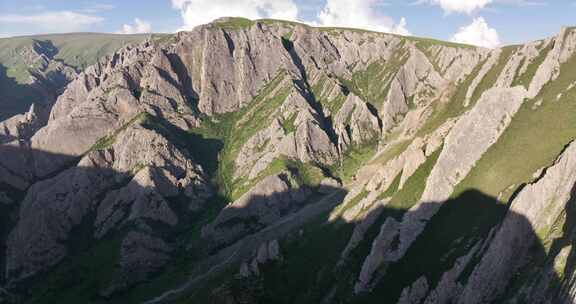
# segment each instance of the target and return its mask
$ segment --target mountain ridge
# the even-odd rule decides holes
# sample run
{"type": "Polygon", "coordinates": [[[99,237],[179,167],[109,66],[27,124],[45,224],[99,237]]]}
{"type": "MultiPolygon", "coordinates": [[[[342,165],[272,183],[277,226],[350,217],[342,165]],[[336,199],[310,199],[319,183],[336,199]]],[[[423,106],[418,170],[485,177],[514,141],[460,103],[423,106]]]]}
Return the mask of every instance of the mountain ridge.
{"type": "MultiPolygon", "coordinates": [[[[212,23],[221,23],[232,22],[236,19],[241,23],[252,24],[257,22],[282,23],[304,26],[328,31],[333,30],[340,30],[359,31],[378,34],[392,35],[394,36],[411,38],[416,40],[421,39],[428,40],[434,42],[443,43],[478,48],[482,48],[482,47],[469,44],[453,42],[441,39],[419,36],[414,36],[410,35],[406,36],[386,32],[382,32],[352,27],[340,27],[318,26],[310,25],[302,22],[277,19],[264,18],[262,19],[251,19],[240,17],[222,17],[211,22],[212,23]]],[[[156,35],[174,35],[180,32],[184,32],[187,30],[181,30],[174,33],[162,32],[156,32],[136,34],[121,34],[101,32],[76,32],[56,33],[21,35],[0,38],[0,39],[25,38],[37,38],[66,35],[101,35],[124,36],[130,36],[139,35],[143,36],[156,35]]],[[[544,38],[518,43],[502,45],[496,48],[501,48],[522,45],[528,43],[536,42],[544,40],[550,37],[550,36],[544,38]]],[[[560,28],[572,29],[576,28],[576,26],[565,25],[560,28]]]]}
{"type": "Polygon", "coordinates": [[[572,240],[574,236],[568,216],[574,183],[574,103],[576,79],[571,71],[576,67],[576,31],[566,27],[556,36],[522,45],[490,50],[385,34],[342,29],[322,30],[297,24],[231,18],[200,26],[188,32],[128,45],[99,60],[72,79],[41,120],[34,110],[0,123],[0,185],[13,220],[2,227],[4,287],[30,303],[63,299],[70,302],[119,303],[161,302],[164,293],[186,304],[200,295],[215,303],[372,303],[379,298],[391,303],[482,303],[501,300],[537,299],[541,302],[573,299],[572,240]],[[92,257],[103,270],[91,269],[81,249],[104,253],[102,260],[92,257]],[[64,279],[65,272],[87,267],[72,283],[64,279]],[[526,261],[533,261],[542,272],[535,276],[526,261]],[[202,279],[210,268],[216,279],[202,279]],[[295,287],[300,279],[308,283],[295,287]]]}

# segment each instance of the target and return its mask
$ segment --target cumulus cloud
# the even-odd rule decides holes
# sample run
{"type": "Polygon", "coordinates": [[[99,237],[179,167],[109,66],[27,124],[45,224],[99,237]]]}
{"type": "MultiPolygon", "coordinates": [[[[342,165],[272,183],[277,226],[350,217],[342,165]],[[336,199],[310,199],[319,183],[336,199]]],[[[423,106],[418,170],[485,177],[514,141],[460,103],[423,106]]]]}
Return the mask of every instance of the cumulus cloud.
{"type": "Polygon", "coordinates": [[[95,24],[102,22],[104,18],[97,16],[69,11],[55,11],[51,12],[46,12],[35,14],[24,15],[20,14],[0,14],[0,24],[23,25],[36,27],[42,29],[42,32],[67,32],[84,30],[95,24]]]}
{"type": "Polygon", "coordinates": [[[134,21],[134,25],[126,24],[123,25],[121,30],[117,31],[117,33],[122,34],[131,34],[146,33],[150,33],[151,31],[151,23],[148,22],[135,17],[134,21]]]}
{"type": "Polygon", "coordinates": [[[438,5],[447,13],[463,13],[470,14],[475,11],[481,9],[485,7],[489,4],[493,2],[493,0],[430,0],[426,1],[434,5],[438,5]]]}
{"type": "MultiPolygon", "coordinates": [[[[188,30],[198,25],[208,23],[218,18],[230,16],[235,17],[243,17],[251,19],[270,18],[305,22],[299,19],[299,6],[292,0],[238,0],[234,1],[222,0],[172,0],[172,6],[180,11],[184,24],[181,30],[188,30]]],[[[378,12],[380,7],[388,5],[380,0],[327,0],[325,5],[317,15],[317,21],[308,21],[309,24],[317,26],[331,26],[359,28],[405,35],[411,35],[406,26],[406,21],[403,17],[397,24],[389,17],[378,12]]]]}
{"type": "Polygon", "coordinates": [[[182,30],[190,29],[198,25],[208,23],[218,18],[227,16],[238,17],[243,17],[251,19],[269,18],[291,20],[296,20],[298,16],[298,6],[291,0],[237,0],[233,1],[225,0],[172,0],[172,6],[180,11],[184,24],[182,30]]]}
{"type": "Polygon", "coordinates": [[[398,23],[393,27],[391,32],[397,34],[405,36],[410,36],[411,34],[407,28],[406,27],[407,23],[405,17],[403,17],[399,20],[401,21],[398,23]]]}
{"type": "Polygon", "coordinates": [[[406,22],[405,18],[401,18],[400,22],[396,23],[389,17],[379,13],[378,6],[382,6],[382,2],[375,0],[357,0],[353,1],[345,0],[327,0],[325,7],[320,12],[318,16],[321,26],[326,26],[349,27],[367,29],[377,31],[394,33],[404,35],[410,35],[410,33],[406,28],[406,22]]]}
{"type": "Polygon", "coordinates": [[[492,48],[498,47],[501,44],[498,33],[493,27],[491,29],[483,17],[474,18],[472,23],[466,26],[460,28],[456,34],[452,37],[451,41],[459,43],[469,44],[483,47],[492,48]]]}

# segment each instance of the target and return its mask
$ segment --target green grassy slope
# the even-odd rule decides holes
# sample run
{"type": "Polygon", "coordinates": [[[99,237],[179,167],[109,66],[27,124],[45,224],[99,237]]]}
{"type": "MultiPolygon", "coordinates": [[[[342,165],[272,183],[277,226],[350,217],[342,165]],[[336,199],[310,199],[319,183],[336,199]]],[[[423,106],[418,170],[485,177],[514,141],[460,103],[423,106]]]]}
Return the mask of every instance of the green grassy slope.
{"type": "Polygon", "coordinates": [[[8,71],[8,76],[14,78],[20,83],[25,82],[28,75],[26,70],[31,67],[26,65],[21,55],[23,50],[33,46],[34,42],[43,42],[54,47],[54,59],[60,60],[68,65],[73,67],[80,71],[88,66],[93,64],[101,57],[111,54],[118,49],[127,44],[137,42],[143,40],[150,35],[145,34],[127,35],[95,33],[69,33],[65,34],[57,34],[26,36],[0,39],[0,64],[5,66],[8,71]]]}
{"type": "Polygon", "coordinates": [[[526,100],[508,127],[499,139],[482,157],[475,167],[457,189],[455,195],[467,189],[474,188],[492,196],[496,197],[503,191],[501,199],[505,201],[512,195],[513,191],[504,191],[511,186],[515,185],[514,189],[524,183],[531,182],[533,174],[539,169],[550,165],[568,143],[576,137],[576,118],[573,114],[576,110],[576,89],[565,91],[576,79],[573,72],[576,67],[576,57],[574,57],[561,67],[560,76],[554,81],[547,84],[533,100],[526,100]]]}

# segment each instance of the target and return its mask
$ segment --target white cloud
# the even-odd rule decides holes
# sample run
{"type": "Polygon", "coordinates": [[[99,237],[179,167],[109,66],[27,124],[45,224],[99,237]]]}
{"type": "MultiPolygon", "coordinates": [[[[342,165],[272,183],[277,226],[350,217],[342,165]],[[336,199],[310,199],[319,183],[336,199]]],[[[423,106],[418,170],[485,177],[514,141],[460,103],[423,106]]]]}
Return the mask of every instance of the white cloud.
{"type": "Polygon", "coordinates": [[[474,19],[472,23],[466,26],[460,28],[456,34],[452,37],[451,41],[455,42],[480,46],[489,48],[493,48],[497,47],[501,44],[498,33],[494,28],[490,28],[484,18],[479,17],[474,19]]]}
{"type": "Polygon", "coordinates": [[[406,27],[407,22],[406,21],[405,17],[403,17],[399,20],[401,21],[398,23],[393,27],[391,32],[397,34],[405,36],[410,36],[411,34],[407,28],[406,27]]]}
{"type": "Polygon", "coordinates": [[[377,0],[357,0],[353,1],[347,0],[327,0],[325,7],[320,12],[318,16],[321,26],[327,26],[348,27],[359,28],[383,32],[387,32],[410,36],[410,32],[406,28],[406,21],[404,17],[396,25],[393,19],[380,13],[377,7],[385,4],[377,0]]]}
{"type": "Polygon", "coordinates": [[[481,9],[485,7],[489,4],[493,2],[493,0],[429,0],[429,3],[440,6],[446,13],[463,13],[470,14],[475,11],[481,9]]]}
{"type": "Polygon", "coordinates": [[[298,16],[298,8],[292,0],[237,0],[233,1],[225,0],[172,0],[173,7],[180,10],[184,24],[182,28],[185,30],[190,29],[198,25],[208,23],[218,18],[230,16],[235,17],[243,17],[252,19],[268,18],[290,20],[296,20],[298,16]]]}
{"type": "Polygon", "coordinates": [[[84,30],[95,24],[102,22],[104,18],[92,15],[78,13],[70,11],[55,11],[36,14],[25,15],[17,14],[0,14],[0,24],[25,25],[37,27],[42,29],[42,32],[67,32],[84,30]]]}
{"type": "MultiPolygon", "coordinates": [[[[243,17],[251,19],[270,18],[298,21],[299,6],[292,0],[238,0],[234,1],[224,0],[172,0],[172,6],[180,11],[184,24],[181,30],[188,30],[198,25],[208,23],[220,17],[243,17]]],[[[307,22],[316,26],[331,26],[359,28],[405,35],[411,35],[406,26],[406,21],[404,17],[397,24],[389,17],[377,12],[383,7],[389,4],[380,0],[327,0],[325,6],[316,16],[318,21],[307,22]]]]}
{"type": "Polygon", "coordinates": [[[123,25],[121,30],[120,30],[115,33],[124,34],[131,34],[146,33],[150,33],[151,31],[151,23],[148,22],[135,17],[134,21],[134,25],[126,24],[123,25]]]}

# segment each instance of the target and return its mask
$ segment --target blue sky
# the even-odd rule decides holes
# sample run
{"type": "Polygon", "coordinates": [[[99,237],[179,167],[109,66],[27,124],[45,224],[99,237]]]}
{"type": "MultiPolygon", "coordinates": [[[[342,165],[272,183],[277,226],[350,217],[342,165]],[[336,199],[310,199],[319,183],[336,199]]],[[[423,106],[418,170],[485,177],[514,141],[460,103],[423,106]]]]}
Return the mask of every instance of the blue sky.
{"type": "Polygon", "coordinates": [[[489,47],[528,41],[555,35],[563,25],[576,25],[576,0],[307,0],[156,0],[152,1],[132,0],[0,0],[0,37],[41,33],[86,31],[126,33],[149,32],[174,32],[208,22],[216,17],[232,15],[253,18],[269,17],[296,20],[320,26],[347,26],[469,43],[489,47]]]}

